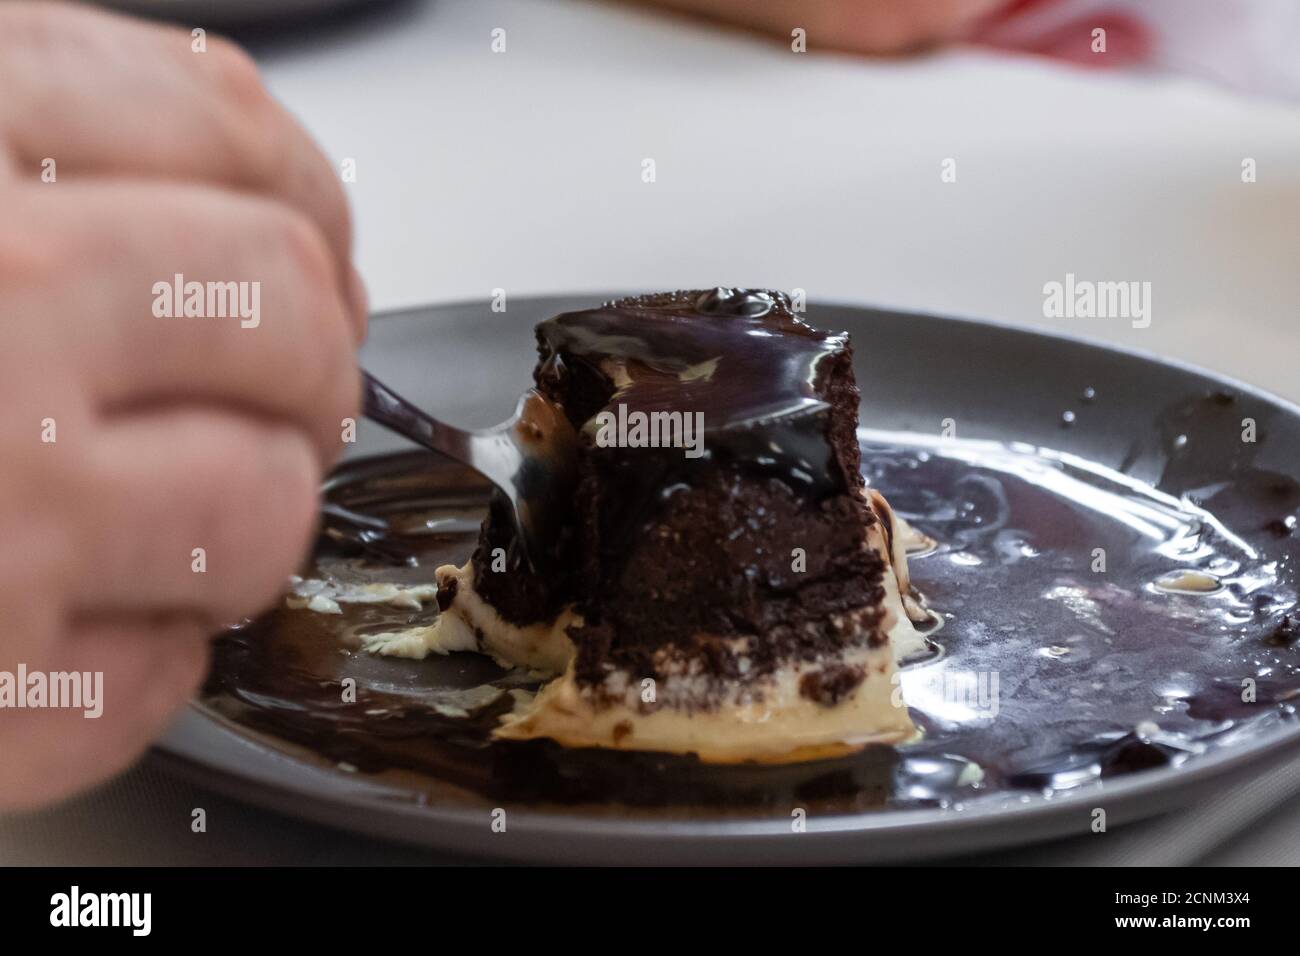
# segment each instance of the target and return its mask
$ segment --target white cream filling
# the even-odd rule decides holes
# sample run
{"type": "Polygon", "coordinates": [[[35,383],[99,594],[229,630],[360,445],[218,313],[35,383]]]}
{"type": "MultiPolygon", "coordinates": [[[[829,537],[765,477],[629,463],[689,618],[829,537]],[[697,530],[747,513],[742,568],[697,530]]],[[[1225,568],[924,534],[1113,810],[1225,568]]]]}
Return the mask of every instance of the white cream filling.
{"type": "Polygon", "coordinates": [[[474,571],[470,563],[461,567],[447,565],[437,568],[434,574],[439,587],[448,588],[455,581],[455,597],[449,612],[441,613],[433,625],[363,636],[363,649],[383,655],[422,658],[430,653],[447,654],[453,651],[475,650],[489,655],[503,666],[520,666],[547,676],[561,674],[576,651],[566,629],[583,623],[579,615],[567,608],[555,620],[520,627],[505,621],[473,588],[474,571]]]}
{"type": "Polygon", "coordinates": [[[800,683],[807,672],[821,670],[822,664],[795,663],[778,669],[770,678],[748,686],[742,694],[703,711],[671,706],[674,696],[674,679],[663,681],[650,702],[640,681],[629,684],[622,695],[610,702],[576,683],[571,665],[564,674],[544,687],[533,700],[504,718],[495,735],[504,739],[550,738],[570,747],[591,747],[695,754],[706,763],[791,762],[844,755],[871,743],[897,743],[916,738],[916,731],[896,687],[896,669],[889,648],[861,648],[846,654],[840,663],[865,670],[863,682],[835,706],[824,706],[800,694],[800,683]]]}
{"type": "Polygon", "coordinates": [[[341,604],[353,603],[368,604],[386,604],[394,607],[420,610],[425,603],[434,599],[438,588],[432,584],[402,585],[391,583],[352,584],[332,579],[302,578],[295,575],[290,577],[290,592],[285,599],[287,607],[294,609],[307,609],[320,613],[342,614],[341,604]]]}
{"type": "Polygon", "coordinates": [[[875,550],[887,564],[883,582],[885,593],[882,607],[887,616],[883,624],[895,661],[900,664],[929,652],[929,645],[924,635],[914,625],[932,620],[931,615],[911,593],[908,551],[927,551],[933,549],[934,541],[912,528],[904,519],[895,514],[882,495],[871,489],[867,494],[868,503],[878,520],[867,532],[868,546],[875,550]]]}

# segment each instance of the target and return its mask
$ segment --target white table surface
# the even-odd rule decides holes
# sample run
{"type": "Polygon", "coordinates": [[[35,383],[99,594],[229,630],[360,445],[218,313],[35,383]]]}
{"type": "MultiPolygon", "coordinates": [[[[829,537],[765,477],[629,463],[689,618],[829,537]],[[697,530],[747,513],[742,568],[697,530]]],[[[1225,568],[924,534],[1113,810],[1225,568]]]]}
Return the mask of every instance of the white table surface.
{"type": "Polygon", "coordinates": [[[535,0],[432,0],[404,5],[353,27],[255,45],[270,84],[337,161],[355,158],[358,181],[348,186],[356,211],[359,263],[377,309],[488,296],[498,286],[511,294],[744,284],[807,289],[808,296],[1003,320],[1088,335],[1211,366],[1293,398],[1300,398],[1295,368],[1300,270],[1300,105],[1254,100],[1189,79],[1107,74],[1018,57],[964,51],[894,63],[790,51],[788,47],[613,4],[535,0]],[[1090,279],[1151,281],[1154,310],[1151,328],[1135,329],[1122,319],[1044,319],[1042,286],[1071,272],[1090,279]],[[490,30],[506,29],[507,52],[490,52],[490,30]],[[1256,159],[1258,182],[1241,183],[1241,160],[1256,159]],[[940,182],[943,159],[957,160],[958,182],[940,182]],[[640,181],[644,158],[656,160],[657,182],[640,181]]]}
{"type": "MultiPolygon", "coordinates": [[[[1300,399],[1300,107],[1250,99],[1187,79],[1080,71],[1044,61],[964,51],[893,63],[817,54],[815,35],[806,54],[694,23],[601,3],[530,0],[414,0],[334,24],[253,38],[269,84],[338,162],[353,158],[357,259],[376,309],[507,294],[739,284],[804,289],[817,298],[995,319],[1100,338],[1215,368],[1294,400],[1300,399]],[[1151,281],[1153,313],[1149,329],[1121,319],[1044,319],[1042,286],[1069,273],[1098,281],[1151,281]],[[491,30],[506,29],[507,52],[490,52],[491,30]],[[940,163],[957,159],[957,183],[941,182],[940,163]],[[1245,157],[1257,161],[1258,182],[1240,182],[1245,157]],[[656,160],[657,182],[640,180],[644,158],[656,160]]],[[[0,822],[0,863],[429,862],[443,857],[325,831],[223,800],[145,768],[67,805],[0,822]],[[188,832],[191,807],[217,807],[220,826],[201,838],[188,832]]],[[[1300,863],[1300,763],[1291,763],[1187,813],[1110,834],[987,857],[988,862],[1300,863]]]]}

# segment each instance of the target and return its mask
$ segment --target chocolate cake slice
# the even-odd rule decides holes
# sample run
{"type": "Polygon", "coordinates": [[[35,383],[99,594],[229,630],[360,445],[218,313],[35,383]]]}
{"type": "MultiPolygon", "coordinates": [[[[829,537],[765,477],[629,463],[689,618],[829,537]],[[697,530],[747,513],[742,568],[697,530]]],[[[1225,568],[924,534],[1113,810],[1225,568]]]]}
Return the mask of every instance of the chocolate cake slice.
{"type": "Polygon", "coordinates": [[[469,564],[436,570],[441,616],[428,641],[433,650],[472,649],[558,677],[500,726],[499,737],[548,737],[570,745],[696,753],[708,761],[793,760],[844,752],[870,742],[899,742],[915,734],[895,681],[896,661],[925,647],[911,620],[925,614],[908,596],[904,526],[862,482],[856,431],[858,399],[848,335],[819,331],[799,319],[783,293],[717,289],[649,295],[555,317],[539,325],[535,388],[563,410],[580,437],[575,495],[547,573],[532,572],[502,501],[495,501],[469,564]]]}

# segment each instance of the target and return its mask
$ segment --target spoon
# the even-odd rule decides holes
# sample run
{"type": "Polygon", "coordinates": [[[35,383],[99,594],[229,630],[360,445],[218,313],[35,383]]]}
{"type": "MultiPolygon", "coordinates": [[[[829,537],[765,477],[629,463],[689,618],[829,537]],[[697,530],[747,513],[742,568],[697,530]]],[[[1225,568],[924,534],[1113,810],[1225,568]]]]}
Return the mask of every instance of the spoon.
{"type": "Polygon", "coordinates": [[[498,426],[482,430],[463,430],[437,420],[363,370],[363,404],[365,416],[400,435],[466,465],[483,475],[502,493],[511,506],[511,514],[529,566],[537,573],[553,567],[562,531],[570,516],[576,482],[577,436],[561,408],[533,388],[523,395],[512,417],[498,426]]]}

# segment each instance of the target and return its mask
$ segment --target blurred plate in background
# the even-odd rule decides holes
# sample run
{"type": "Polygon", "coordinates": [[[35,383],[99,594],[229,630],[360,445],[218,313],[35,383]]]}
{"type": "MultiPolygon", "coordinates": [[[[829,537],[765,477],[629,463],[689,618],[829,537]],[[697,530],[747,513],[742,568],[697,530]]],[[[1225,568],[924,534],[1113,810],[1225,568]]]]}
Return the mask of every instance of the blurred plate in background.
{"type": "Polygon", "coordinates": [[[377,4],[388,0],[98,0],[100,5],[128,13],[224,29],[235,27],[258,25],[296,17],[332,12],[343,9],[377,4]]]}

